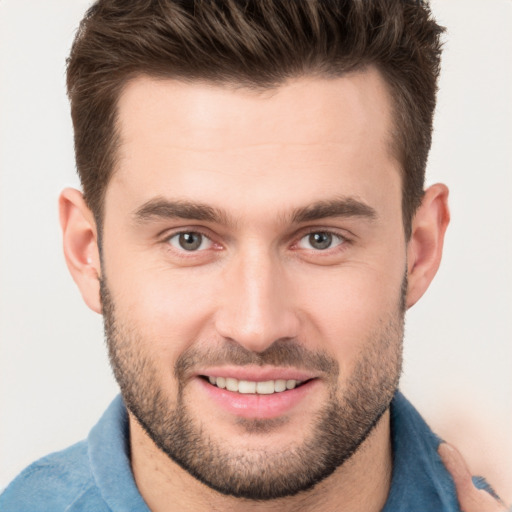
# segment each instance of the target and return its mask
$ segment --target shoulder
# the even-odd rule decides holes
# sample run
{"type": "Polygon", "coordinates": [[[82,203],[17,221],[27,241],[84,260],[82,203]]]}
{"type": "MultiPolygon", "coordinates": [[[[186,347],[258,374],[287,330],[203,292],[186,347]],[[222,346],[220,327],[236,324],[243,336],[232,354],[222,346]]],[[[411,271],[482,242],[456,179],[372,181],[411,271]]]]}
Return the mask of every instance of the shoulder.
{"type": "Polygon", "coordinates": [[[35,462],[22,471],[0,496],[0,511],[5,512],[61,512],[87,512],[91,511],[100,512],[109,510],[102,499],[95,484],[90,467],[87,441],[82,441],[62,451],[47,456],[35,462]]]}

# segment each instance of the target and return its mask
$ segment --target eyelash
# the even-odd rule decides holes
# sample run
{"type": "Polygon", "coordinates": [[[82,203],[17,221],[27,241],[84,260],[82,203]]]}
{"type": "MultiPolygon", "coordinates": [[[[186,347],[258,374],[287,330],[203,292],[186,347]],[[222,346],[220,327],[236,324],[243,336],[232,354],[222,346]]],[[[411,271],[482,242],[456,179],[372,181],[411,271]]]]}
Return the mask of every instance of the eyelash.
{"type": "MultiPolygon", "coordinates": [[[[172,247],[171,242],[172,239],[180,236],[186,234],[194,234],[202,236],[205,239],[209,240],[211,244],[215,245],[216,243],[211,237],[200,229],[196,228],[193,229],[181,230],[166,236],[163,241],[167,245],[169,250],[171,250],[182,257],[186,257],[188,258],[196,256],[201,253],[207,249],[199,250],[194,250],[188,251],[184,248],[180,249],[172,247]]],[[[203,240],[201,244],[205,241],[203,240]]]]}
{"type": "Polygon", "coordinates": [[[327,247],[323,249],[308,248],[304,248],[305,250],[309,250],[316,253],[332,253],[333,250],[339,250],[340,246],[347,244],[349,241],[347,237],[335,231],[323,229],[313,229],[301,234],[294,246],[299,246],[303,240],[307,239],[313,235],[328,235],[331,239],[331,243],[335,243],[335,245],[327,247]],[[334,239],[338,239],[340,241],[336,244],[334,239]]]}
{"type": "MultiPolygon", "coordinates": [[[[314,234],[322,234],[329,235],[340,240],[338,244],[333,247],[328,247],[324,249],[305,249],[303,250],[313,252],[318,255],[332,255],[332,251],[341,251],[346,249],[346,246],[351,244],[352,240],[344,234],[342,234],[335,230],[318,228],[312,228],[302,232],[297,236],[292,237],[296,240],[291,246],[291,249],[300,250],[299,244],[304,239],[314,234]]],[[[201,236],[210,241],[211,244],[220,247],[215,250],[221,250],[221,245],[216,243],[211,236],[207,234],[199,228],[178,231],[166,236],[163,241],[167,246],[167,248],[182,257],[189,258],[196,256],[210,249],[194,250],[178,249],[172,246],[170,242],[173,238],[186,234],[196,234],[201,236]]]]}

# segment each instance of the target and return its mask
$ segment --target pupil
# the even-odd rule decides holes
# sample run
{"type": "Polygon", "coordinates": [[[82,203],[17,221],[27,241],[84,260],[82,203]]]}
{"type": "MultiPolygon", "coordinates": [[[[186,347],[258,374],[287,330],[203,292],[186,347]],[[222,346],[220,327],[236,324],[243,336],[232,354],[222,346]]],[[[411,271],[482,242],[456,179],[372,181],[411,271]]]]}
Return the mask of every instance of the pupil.
{"type": "Polygon", "coordinates": [[[182,233],[179,237],[179,243],[182,248],[189,251],[198,249],[202,242],[202,235],[198,233],[182,233]]]}
{"type": "Polygon", "coordinates": [[[327,248],[331,245],[332,241],[332,235],[328,233],[324,233],[320,232],[321,233],[314,233],[309,236],[309,241],[312,247],[317,248],[315,249],[323,250],[327,248]]]}

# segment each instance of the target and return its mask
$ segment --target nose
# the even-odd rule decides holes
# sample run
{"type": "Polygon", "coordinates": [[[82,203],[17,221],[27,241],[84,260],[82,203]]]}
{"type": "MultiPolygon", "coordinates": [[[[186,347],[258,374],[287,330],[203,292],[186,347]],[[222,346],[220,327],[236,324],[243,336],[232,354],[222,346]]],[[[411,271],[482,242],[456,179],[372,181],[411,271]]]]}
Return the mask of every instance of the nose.
{"type": "Polygon", "coordinates": [[[297,338],[299,326],[298,315],[293,306],[294,298],[287,275],[279,258],[265,250],[254,249],[239,254],[225,271],[216,314],[216,330],[222,338],[231,340],[254,352],[262,352],[279,339],[297,338]]]}

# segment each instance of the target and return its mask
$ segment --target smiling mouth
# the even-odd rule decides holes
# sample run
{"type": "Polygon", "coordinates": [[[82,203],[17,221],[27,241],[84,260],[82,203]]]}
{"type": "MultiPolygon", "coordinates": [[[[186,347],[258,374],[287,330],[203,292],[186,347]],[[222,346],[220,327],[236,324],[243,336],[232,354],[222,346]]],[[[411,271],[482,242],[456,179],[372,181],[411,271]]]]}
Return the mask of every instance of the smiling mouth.
{"type": "Polygon", "coordinates": [[[310,380],[304,381],[291,379],[287,380],[282,379],[262,381],[257,381],[239,380],[234,378],[230,378],[210,376],[201,376],[212,385],[221,389],[242,394],[254,394],[269,395],[277,393],[281,393],[287,391],[292,390],[302,385],[310,380]]]}

